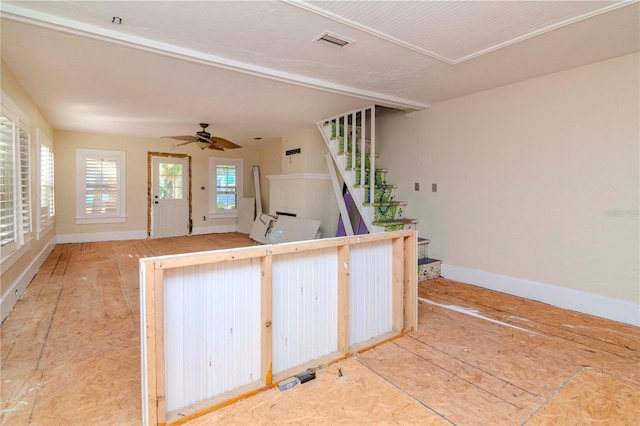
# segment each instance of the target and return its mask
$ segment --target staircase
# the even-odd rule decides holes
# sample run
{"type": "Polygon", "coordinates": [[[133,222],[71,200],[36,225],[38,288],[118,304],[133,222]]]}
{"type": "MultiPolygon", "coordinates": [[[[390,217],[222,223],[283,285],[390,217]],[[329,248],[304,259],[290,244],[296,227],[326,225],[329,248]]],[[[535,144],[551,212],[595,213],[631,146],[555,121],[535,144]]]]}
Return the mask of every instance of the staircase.
{"type": "MultiPolygon", "coordinates": [[[[336,116],[319,122],[318,126],[329,149],[330,154],[356,206],[369,233],[391,231],[402,229],[416,229],[417,220],[405,217],[407,201],[395,201],[393,191],[397,186],[386,182],[387,169],[377,167],[379,156],[375,151],[375,105],[336,116]]],[[[428,239],[419,238],[418,249],[418,281],[440,277],[440,261],[427,258],[428,239]]]]}
{"type": "Polygon", "coordinates": [[[321,121],[318,125],[333,159],[342,177],[367,228],[370,233],[390,231],[402,229],[416,229],[417,220],[404,217],[407,202],[394,201],[393,189],[397,186],[387,183],[386,179],[387,169],[376,167],[378,156],[375,152],[375,107],[372,106],[321,121]]]}

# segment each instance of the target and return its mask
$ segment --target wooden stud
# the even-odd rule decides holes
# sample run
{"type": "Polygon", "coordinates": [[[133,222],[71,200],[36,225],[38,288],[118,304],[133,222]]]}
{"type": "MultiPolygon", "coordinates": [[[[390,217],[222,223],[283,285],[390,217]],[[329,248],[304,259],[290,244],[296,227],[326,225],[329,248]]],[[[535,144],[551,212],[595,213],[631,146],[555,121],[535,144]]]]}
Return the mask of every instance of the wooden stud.
{"type": "Polygon", "coordinates": [[[404,314],[403,309],[404,303],[403,299],[404,287],[404,280],[403,280],[405,271],[404,260],[404,238],[398,238],[392,239],[392,324],[392,330],[397,333],[402,332],[403,328],[404,314]]]}
{"type": "Polygon", "coordinates": [[[349,352],[349,326],[350,322],[349,305],[349,286],[350,248],[348,244],[338,247],[338,295],[338,352],[347,355],[349,352]]]}
{"type": "Polygon", "coordinates": [[[158,424],[165,424],[167,411],[166,404],[165,360],[165,355],[164,344],[165,340],[164,325],[164,271],[161,269],[155,269],[153,273],[154,278],[155,308],[155,326],[156,340],[155,348],[156,366],[157,400],[157,420],[158,424]]]}
{"type": "Polygon", "coordinates": [[[411,234],[412,230],[400,230],[391,232],[369,234],[350,237],[340,237],[299,242],[294,242],[271,245],[263,245],[251,247],[244,247],[233,249],[180,254],[154,257],[156,268],[163,269],[198,265],[212,263],[261,257],[267,255],[276,255],[317,250],[341,246],[388,240],[400,237],[405,237],[411,234]]]}
{"type": "Polygon", "coordinates": [[[146,337],[146,362],[147,384],[147,406],[148,424],[153,425],[158,424],[157,409],[157,382],[156,371],[157,367],[156,352],[156,333],[155,296],[154,267],[153,262],[144,262],[145,292],[145,297],[146,325],[145,329],[146,337]]]}
{"type": "Polygon", "coordinates": [[[272,384],[272,329],[272,260],[272,256],[267,255],[261,258],[261,337],[261,376],[264,382],[267,386],[272,384]]]}
{"type": "Polygon", "coordinates": [[[404,330],[416,330],[418,326],[418,304],[417,281],[417,231],[411,230],[409,234],[404,239],[404,277],[403,275],[404,286],[403,290],[404,294],[404,330]]]}

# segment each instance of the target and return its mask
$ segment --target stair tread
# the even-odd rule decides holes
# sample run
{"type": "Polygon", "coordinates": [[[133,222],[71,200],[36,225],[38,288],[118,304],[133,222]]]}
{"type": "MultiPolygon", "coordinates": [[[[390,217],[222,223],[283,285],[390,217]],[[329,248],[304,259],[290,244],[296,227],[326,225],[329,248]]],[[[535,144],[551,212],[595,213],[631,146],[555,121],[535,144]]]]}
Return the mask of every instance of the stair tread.
{"type": "Polygon", "coordinates": [[[401,219],[383,220],[381,220],[372,222],[374,225],[383,226],[386,224],[402,223],[405,224],[414,224],[418,223],[418,219],[412,219],[405,218],[401,219]]]}
{"type": "MultiPolygon", "coordinates": [[[[398,185],[394,184],[376,184],[375,188],[377,189],[386,188],[396,189],[398,185]]],[[[363,188],[370,188],[370,184],[366,184],[362,185],[358,184],[355,184],[354,187],[358,188],[362,187],[363,188]]]]}
{"type": "MultiPolygon", "coordinates": [[[[384,168],[375,168],[376,172],[384,172],[384,173],[388,172],[388,169],[384,168]]],[[[361,169],[361,167],[357,167],[352,170],[360,171],[361,169]]],[[[368,168],[364,169],[367,170],[371,170],[368,168]]]]}
{"type": "Polygon", "coordinates": [[[418,237],[418,244],[423,243],[427,244],[431,241],[429,239],[421,237],[418,237]]]}
{"type": "MultiPolygon", "coordinates": [[[[329,139],[332,140],[343,140],[344,138],[344,136],[342,135],[338,136],[333,136],[329,139]]],[[[365,139],[365,144],[370,144],[371,142],[371,140],[369,139],[365,139]]],[[[362,139],[358,138],[356,140],[357,143],[360,143],[362,139]]]]}
{"type": "MultiPolygon", "coordinates": [[[[351,155],[353,153],[350,151],[343,151],[339,154],[351,155]]],[[[370,156],[370,152],[365,152],[365,157],[368,156],[370,156]]],[[[375,155],[376,158],[379,158],[381,154],[377,153],[375,155]]],[[[360,152],[357,152],[357,155],[360,155],[360,152]]]]}
{"type": "Polygon", "coordinates": [[[363,205],[378,206],[404,206],[408,205],[408,202],[404,201],[383,201],[383,202],[363,203],[363,205]]]}
{"type": "MultiPolygon", "coordinates": [[[[396,189],[397,187],[397,185],[393,184],[376,184],[375,189],[396,189]]],[[[357,187],[362,187],[366,189],[369,189],[371,185],[367,184],[363,185],[357,184],[357,187]]]]}

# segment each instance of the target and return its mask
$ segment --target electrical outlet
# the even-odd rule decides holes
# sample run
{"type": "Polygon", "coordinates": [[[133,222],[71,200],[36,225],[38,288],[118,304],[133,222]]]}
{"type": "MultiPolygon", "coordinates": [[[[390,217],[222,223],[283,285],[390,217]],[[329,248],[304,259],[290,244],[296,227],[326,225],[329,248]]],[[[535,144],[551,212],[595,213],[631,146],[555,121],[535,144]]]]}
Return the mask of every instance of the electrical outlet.
{"type": "Polygon", "coordinates": [[[437,192],[437,183],[432,183],[432,192],[437,192]]]}
{"type": "Polygon", "coordinates": [[[416,182],[414,185],[414,189],[415,191],[419,191],[420,190],[420,186],[419,182],[416,182]]]}

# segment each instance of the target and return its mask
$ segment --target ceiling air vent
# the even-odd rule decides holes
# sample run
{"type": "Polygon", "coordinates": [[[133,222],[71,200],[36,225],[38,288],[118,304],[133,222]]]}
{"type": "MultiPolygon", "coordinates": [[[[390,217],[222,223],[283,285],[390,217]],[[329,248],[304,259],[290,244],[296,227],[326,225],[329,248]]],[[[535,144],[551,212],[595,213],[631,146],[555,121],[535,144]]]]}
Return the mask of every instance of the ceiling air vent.
{"type": "Polygon", "coordinates": [[[321,42],[325,43],[332,46],[339,47],[343,48],[352,43],[354,41],[341,36],[327,32],[325,32],[314,39],[314,41],[321,42]]]}

